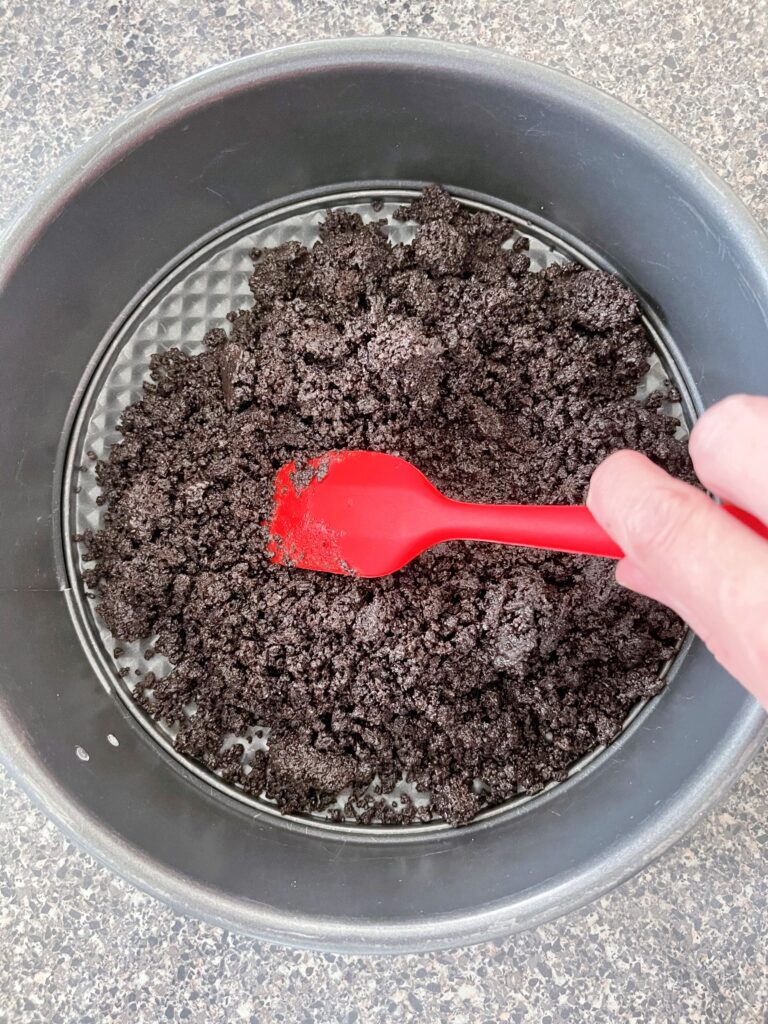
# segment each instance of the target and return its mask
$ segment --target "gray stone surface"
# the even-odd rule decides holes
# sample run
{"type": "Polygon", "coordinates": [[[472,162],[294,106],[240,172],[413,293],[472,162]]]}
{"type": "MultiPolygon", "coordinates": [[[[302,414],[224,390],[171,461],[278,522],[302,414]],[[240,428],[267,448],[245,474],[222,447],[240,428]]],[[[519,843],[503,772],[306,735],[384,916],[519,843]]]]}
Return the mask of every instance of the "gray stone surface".
{"type": "MultiPolygon", "coordinates": [[[[765,1021],[768,1003],[766,839],[768,816],[768,758],[764,755],[742,778],[725,806],[659,862],[631,882],[580,913],[503,943],[426,956],[365,960],[295,952],[265,945],[183,918],[120,881],[70,845],[5,776],[0,781],[0,1022],[48,1024],[179,1021],[199,1022],[350,1021],[541,1022],[713,1022],[749,1024],[765,1021]]],[[[0,131],[3,171],[0,181],[0,219],[5,219],[55,164],[105,122],[170,83],[207,66],[263,48],[308,38],[358,34],[417,34],[493,46],[561,68],[638,106],[670,128],[730,181],[764,224],[768,219],[768,11],[765,0],[542,0],[528,5],[492,0],[346,2],[342,0],[273,0],[267,2],[156,0],[38,0],[0,6],[0,131]]]]}

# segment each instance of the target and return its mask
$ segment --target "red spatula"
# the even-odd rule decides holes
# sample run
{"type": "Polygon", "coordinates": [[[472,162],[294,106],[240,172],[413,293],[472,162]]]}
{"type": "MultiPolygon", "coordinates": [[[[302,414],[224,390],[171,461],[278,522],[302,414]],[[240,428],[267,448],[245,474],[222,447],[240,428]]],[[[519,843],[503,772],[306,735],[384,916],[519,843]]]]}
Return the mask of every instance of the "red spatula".
{"type": "MultiPolygon", "coordinates": [[[[276,473],[274,514],[269,527],[268,550],[274,562],[319,571],[370,578],[392,574],[431,546],[450,540],[485,541],[620,559],[624,554],[599,525],[585,506],[483,505],[451,500],[440,493],[419,470],[402,458],[382,453],[363,451],[330,452],[297,469],[295,462],[285,465],[276,473]]],[[[731,513],[768,534],[766,528],[748,515],[729,506],[731,513]]]]}

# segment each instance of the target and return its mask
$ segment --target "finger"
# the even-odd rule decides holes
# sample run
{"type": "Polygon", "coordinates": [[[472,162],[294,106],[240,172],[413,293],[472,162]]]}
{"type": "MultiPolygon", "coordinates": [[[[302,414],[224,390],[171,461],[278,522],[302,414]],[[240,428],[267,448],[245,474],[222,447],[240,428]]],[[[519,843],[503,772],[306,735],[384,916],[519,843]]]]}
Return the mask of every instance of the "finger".
{"type": "Polygon", "coordinates": [[[768,522],[768,398],[748,395],[736,395],[725,399],[708,409],[694,427],[689,442],[689,449],[696,473],[704,486],[719,496],[744,508],[764,522],[768,522]]]}
{"type": "Polygon", "coordinates": [[[667,595],[663,586],[649,577],[638,565],[626,556],[617,563],[616,572],[616,580],[623,586],[654,600],[668,604],[667,595]]]}
{"type": "Polygon", "coordinates": [[[618,569],[618,580],[668,604],[690,624],[721,663],[765,703],[768,698],[768,544],[720,508],[703,493],[671,477],[639,453],[623,451],[610,456],[593,474],[587,504],[601,525],[624,550],[627,557],[618,569]]]}

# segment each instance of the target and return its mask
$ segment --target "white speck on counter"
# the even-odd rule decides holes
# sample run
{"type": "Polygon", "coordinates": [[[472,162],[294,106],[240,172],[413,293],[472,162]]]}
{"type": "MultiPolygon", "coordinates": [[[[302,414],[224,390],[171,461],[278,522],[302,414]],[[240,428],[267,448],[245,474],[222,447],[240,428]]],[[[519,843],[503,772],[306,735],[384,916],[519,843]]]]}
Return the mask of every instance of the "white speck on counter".
{"type": "Polygon", "coordinates": [[[89,762],[90,756],[85,749],[78,745],[75,749],[76,756],[83,762],[89,762]]]}

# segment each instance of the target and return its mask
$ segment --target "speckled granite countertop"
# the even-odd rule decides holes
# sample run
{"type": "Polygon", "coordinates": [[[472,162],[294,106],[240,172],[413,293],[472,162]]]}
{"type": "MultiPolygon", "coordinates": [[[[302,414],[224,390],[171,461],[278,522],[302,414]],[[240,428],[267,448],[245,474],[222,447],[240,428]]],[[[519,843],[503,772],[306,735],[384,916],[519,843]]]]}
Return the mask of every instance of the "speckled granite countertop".
{"type": "MultiPolygon", "coordinates": [[[[502,943],[430,955],[366,960],[297,952],[268,946],[180,917],[113,876],[67,842],[6,776],[0,777],[0,1023],[109,1024],[113,1022],[389,1022],[408,1020],[470,1022],[605,1022],[764,1024],[768,1005],[768,759],[765,755],[742,777],[725,806],[652,868],[583,912],[502,943]]],[[[563,69],[620,97],[668,126],[731,182],[763,224],[768,222],[768,12],[765,0],[744,4],[739,0],[544,0],[528,5],[495,0],[380,0],[265,0],[250,4],[220,0],[39,0],[0,5],[0,124],[3,139],[0,218],[3,222],[62,158],[108,120],[174,81],[209,65],[288,41],[355,34],[415,34],[489,45],[563,69]]]]}

